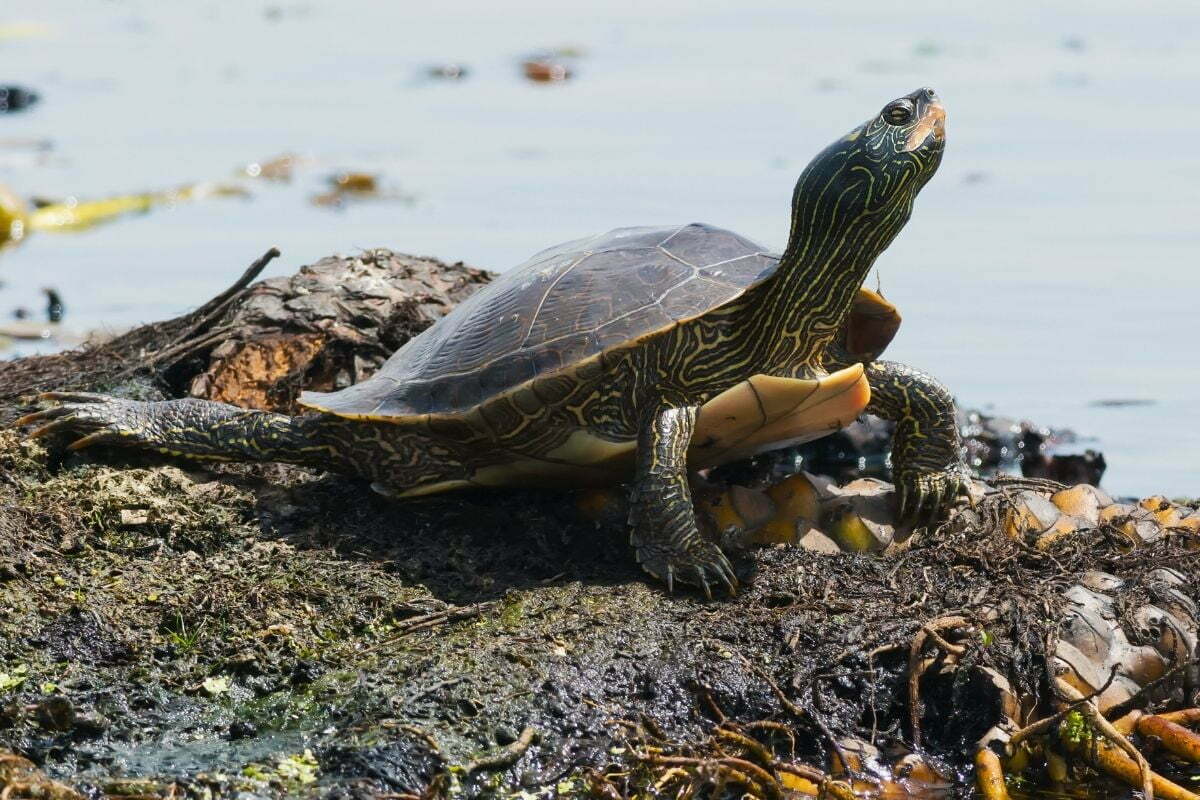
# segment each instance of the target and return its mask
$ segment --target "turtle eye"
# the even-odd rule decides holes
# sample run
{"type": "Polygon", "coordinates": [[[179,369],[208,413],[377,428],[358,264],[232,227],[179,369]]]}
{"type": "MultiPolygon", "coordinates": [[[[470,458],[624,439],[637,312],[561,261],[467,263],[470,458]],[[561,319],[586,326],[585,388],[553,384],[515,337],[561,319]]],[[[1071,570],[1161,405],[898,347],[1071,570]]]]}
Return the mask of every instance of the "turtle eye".
{"type": "Polygon", "coordinates": [[[896,125],[901,125],[911,121],[915,110],[912,102],[907,99],[899,99],[889,104],[885,108],[883,112],[883,117],[890,123],[896,125]]]}

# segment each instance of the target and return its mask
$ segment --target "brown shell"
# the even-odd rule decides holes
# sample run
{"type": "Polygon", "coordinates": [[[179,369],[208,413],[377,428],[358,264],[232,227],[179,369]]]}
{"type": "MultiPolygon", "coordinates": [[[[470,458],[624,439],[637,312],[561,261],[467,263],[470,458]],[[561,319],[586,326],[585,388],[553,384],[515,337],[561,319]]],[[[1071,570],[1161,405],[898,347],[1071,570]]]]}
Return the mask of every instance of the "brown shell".
{"type": "Polygon", "coordinates": [[[760,245],[731,232],[699,223],[684,226],[622,228],[545,250],[473,294],[442,319],[403,346],[370,379],[335,393],[304,392],[300,402],[338,415],[395,418],[431,413],[454,413],[472,409],[485,400],[542,375],[563,370],[591,356],[703,314],[730,301],[773,273],[779,260],[760,245]]]}

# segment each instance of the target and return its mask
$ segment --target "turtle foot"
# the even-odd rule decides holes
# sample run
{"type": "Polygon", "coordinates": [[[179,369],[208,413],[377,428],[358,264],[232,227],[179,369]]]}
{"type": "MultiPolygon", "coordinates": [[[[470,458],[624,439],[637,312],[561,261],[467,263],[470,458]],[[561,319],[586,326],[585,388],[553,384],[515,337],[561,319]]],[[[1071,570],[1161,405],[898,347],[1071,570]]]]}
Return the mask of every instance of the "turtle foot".
{"type": "Polygon", "coordinates": [[[710,600],[713,595],[712,586],[723,585],[731,596],[737,593],[738,580],[728,559],[719,547],[703,538],[697,531],[690,535],[668,543],[662,541],[663,537],[657,537],[636,546],[636,558],[645,571],[657,578],[666,582],[669,592],[674,592],[675,581],[699,587],[710,600]]]}
{"type": "Polygon", "coordinates": [[[895,477],[898,506],[898,519],[902,522],[915,526],[932,525],[944,519],[957,504],[960,497],[969,497],[970,474],[965,465],[959,463],[945,469],[933,471],[921,469],[917,470],[899,471],[895,477]]]}
{"type": "Polygon", "coordinates": [[[152,445],[148,435],[152,433],[152,419],[146,412],[147,403],[116,398],[99,394],[76,392],[53,392],[40,395],[39,400],[52,405],[17,419],[15,425],[22,426],[38,425],[30,434],[33,439],[60,434],[79,436],[67,446],[74,451],[96,444],[116,444],[128,446],[152,445]]]}

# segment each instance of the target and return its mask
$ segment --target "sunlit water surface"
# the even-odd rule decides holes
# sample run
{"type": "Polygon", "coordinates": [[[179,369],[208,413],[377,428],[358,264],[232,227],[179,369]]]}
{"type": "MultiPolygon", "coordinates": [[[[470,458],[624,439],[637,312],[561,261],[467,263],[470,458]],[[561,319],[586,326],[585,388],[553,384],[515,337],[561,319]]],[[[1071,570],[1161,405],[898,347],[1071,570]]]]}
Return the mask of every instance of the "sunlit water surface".
{"type": "Polygon", "coordinates": [[[895,97],[924,84],[938,88],[950,110],[949,147],[941,172],[922,194],[912,223],[878,263],[880,285],[906,316],[889,356],[924,367],[950,384],[962,402],[1093,434],[1111,464],[1105,484],[1117,493],[1200,494],[1195,349],[1200,160],[1197,156],[1200,7],[1193,2],[1043,4],[1014,1],[991,13],[974,4],[858,2],[608,2],[591,6],[521,0],[435,4],[353,2],[181,3],[5,0],[0,23],[34,35],[0,38],[3,79],[39,89],[45,100],[30,112],[0,118],[0,180],[24,196],[93,196],[227,177],[241,164],[293,150],[315,159],[290,185],[251,184],[250,200],[216,199],[147,215],[74,236],[36,235],[0,257],[0,315],[18,305],[39,306],[38,287],[54,285],[64,293],[71,327],[121,327],[172,315],[206,300],[271,244],[285,251],[270,272],[283,273],[330,253],[382,246],[503,270],[550,244],[618,226],[703,221],[729,227],[779,250],[786,236],[788,199],[796,174],[816,151],[895,97]],[[332,211],[308,203],[324,175],[341,168],[378,172],[389,190],[414,195],[413,204],[380,201],[332,211]],[[559,45],[582,49],[575,78],[561,85],[528,84],[516,66],[523,53],[559,45]],[[421,80],[425,67],[450,60],[470,66],[469,79],[452,83],[421,80]],[[54,149],[38,154],[19,143],[48,138],[54,149]],[[1153,401],[1113,408],[1093,404],[1114,398],[1153,401]]]}

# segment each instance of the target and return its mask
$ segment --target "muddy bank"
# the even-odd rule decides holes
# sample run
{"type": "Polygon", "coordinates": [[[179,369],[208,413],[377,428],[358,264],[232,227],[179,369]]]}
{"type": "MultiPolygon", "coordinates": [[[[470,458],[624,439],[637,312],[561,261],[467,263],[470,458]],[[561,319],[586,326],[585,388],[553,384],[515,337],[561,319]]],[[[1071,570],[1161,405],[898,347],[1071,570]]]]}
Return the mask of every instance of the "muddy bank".
{"type": "MultiPolygon", "coordinates": [[[[736,566],[749,585],[737,598],[709,602],[686,592],[668,595],[635,567],[618,513],[586,515],[577,496],[536,492],[462,494],[400,503],[378,497],[361,482],[287,466],[199,465],[114,451],[70,454],[7,429],[0,433],[0,746],[82,793],[168,797],[247,793],[266,796],[530,795],[676,795],[693,782],[702,793],[805,791],[785,767],[835,773],[837,750],[869,743],[891,770],[920,738],[921,763],[936,769],[933,785],[968,787],[981,738],[1054,713],[1063,675],[1131,707],[1159,711],[1194,704],[1196,544],[1188,505],[1089,517],[1050,541],[1025,490],[1054,491],[1052,483],[1001,482],[975,510],[881,552],[823,552],[792,546],[744,548],[736,566]],[[1091,655],[1064,667],[1062,642],[1081,650],[1080,618],[1093,626],[1089,638],[1145,648],[1137,658],[1091,655]],[[1106,614],[1092,615],[1078,587],[1101,586],[1106,614]],[[1151,625],[1146,608],[1168,609],[1172,623],[1151,625]]],[[[289,410],[299,387],[334,388],[367,375],[393,349],[488,278],[483,271],[371,250],[353,258],[327,259],[289,278],[240,284],[186,317],[137,330],[86,351],[0,364],[3,418],[13,420],[29,393],[51,388],[109,391],[138,397],[202,396],[289,410]]],[[[25,767],[18,778],[4,777],[21,797],[41,786],[25,767]]],[[[1158,752],[1160,770],[1179,772],[1169,754],[1158,752]]],[[[1089,770],[1083,757],[1070,761],[1082,781],[1089,770]]]]}

